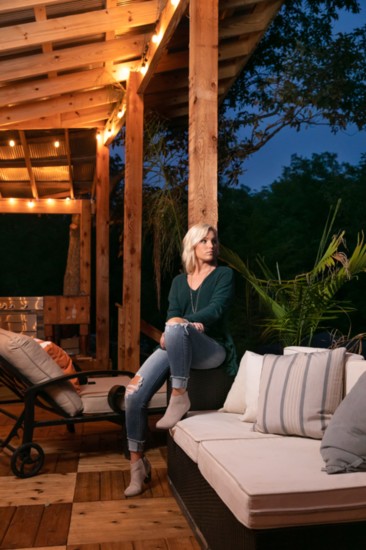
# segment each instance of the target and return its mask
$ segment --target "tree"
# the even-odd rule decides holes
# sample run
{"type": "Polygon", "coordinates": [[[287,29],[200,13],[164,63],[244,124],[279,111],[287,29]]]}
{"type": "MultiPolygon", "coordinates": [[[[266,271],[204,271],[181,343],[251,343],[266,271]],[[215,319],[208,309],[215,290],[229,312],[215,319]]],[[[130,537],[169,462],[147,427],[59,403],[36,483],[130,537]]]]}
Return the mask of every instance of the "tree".
{"type": "Polygon", "coordinates": [[[228,95],[221,113],[221,126],[227,136],[229,129],[237,138],[232,140],[231,154],[235,156],[236,164],[234,175],[238,176],[238,158],[243,160],[257,151],[285,127],[300,128],[315,125],[329,125],[334,133],[352,126],[362,131],[366,125],[366,27],[356,29],[350,33],[334,32],[334,26],[344,9],[358,14],[361,4],[355,0],[308,0],[287,0],[259,44],[250,61],[228,95]]]}

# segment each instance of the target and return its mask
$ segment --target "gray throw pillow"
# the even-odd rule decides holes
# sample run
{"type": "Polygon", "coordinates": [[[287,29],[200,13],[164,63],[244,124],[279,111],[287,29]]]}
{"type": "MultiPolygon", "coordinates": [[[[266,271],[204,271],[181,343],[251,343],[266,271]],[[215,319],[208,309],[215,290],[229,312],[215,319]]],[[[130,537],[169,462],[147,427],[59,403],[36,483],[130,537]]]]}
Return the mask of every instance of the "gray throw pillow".
{"type": "Polygon", "coordinates": [[[366,373],[363,373],[359,379],[337,408],[324,434],[320,449],[321,454],[325,462],[325,466],[324,470],[329,474],[352,472],[366,470],[366,373]]]}

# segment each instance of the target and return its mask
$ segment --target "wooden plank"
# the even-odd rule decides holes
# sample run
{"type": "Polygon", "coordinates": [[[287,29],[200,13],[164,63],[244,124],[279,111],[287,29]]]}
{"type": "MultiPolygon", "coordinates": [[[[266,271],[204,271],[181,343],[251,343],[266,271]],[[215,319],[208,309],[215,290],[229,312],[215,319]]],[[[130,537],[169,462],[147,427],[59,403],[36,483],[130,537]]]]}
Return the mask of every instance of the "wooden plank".
{"type": "Polygon", "coordinates": [[[190,1],[190,36],[189,107],[189,173],[188,196],[188,226],[202,222],[216,226],[218,221],[217,182],[218,98],[218,0],[208,0],[204,2],[194,0],[190,1]]]}
{"type": "Polygon", "coordinates": [[[157,16],[158,0],[151,0],[147,2],[138,2],[105,10],[92,10],[83,13],[12,26],[2,27],[0,37],[0,51],[6,51],[18,48],[39,45],[45,42],[54,42],[98,34],[118,29],[118,34],[127,33],[137,26],[154,24],[157,16]]]}
{"type": "Polygon", "coordinates": [[[23,214],[27,213],[36,214],[76,214],[80,213],[81,205],[81,200],[49,199],[39,199],[36,201],[31,201],[28,199],[15,199],[0,199],[0,213],[12,213],[23,214]]]}
{"type": "Polygon", "coordinates": [[[40,505],[32,505],[28,506],[20,506],[16,509],[4,538],[1,544],[2,548],[11,549],[17,549],[27,547],[33,547],[37,534],[44,510],[44,506],[40,505]]]}
{"type": "Polygon", "coordinates": [[[80,473],[80,471],[77,475],[76,485],[75,489],[74,502],[79,502],[100,501],[100,476],[99,472],[86,472],[80,473]]]}
{"type": "Polygon", "coordinates": [[[126,71],[132,70],[136,65],[135,61],[121,63],[115,64],[112,71],[108,72],[103,68],[94,69],[67,74],[50,79],[36,79],[26,83],[8,85],[0,88],[0,108],[12,104],[39,99],[46,97],[49,99],[53,96],[58,96],[62,94],[76,92],[88,88],[98,88],[124,80],[126,71]]]}
{"type": "Polygon", "coordinates": [[[33,505],[47,505],[53,502],[64,503],[68,503],[72,502],[75,487],[76,473],[69,473],[64,475],[49,473],[43,473],[42,475],[20,480],[12,476],[2,477],[0,485],[0,501],[3,506],[12,506],[27,507],[33,505]]]}
{"type": "Polygon", "coordinates": [[[167,2],[159,18],[154,34],[156,38],[156,41],[151,40],[148,47],[144,60],[146,71],[139,84],[138,93],[144,93],[151,79],[155,72],[157,66],[174,32],[186,10],[189,0],[181,0],[178,4],[167,2]]]}
{"type": "Polygon", "coordinates": [[[0,13],[4,13],[10,11],[19,10],[21,9],[32,8],[39,5],[45,5],[57,4],[61,0],[1,0],[0,7],[0,13]]]}
{"type": "Polygon", "coordinates": [[[82,200],[81,203],[80,236],[80,293],[91,296],[91,204],[90,200],[82,200]]]}
{"type": "Polygon", "coordinates": [[[144,35],[133,36],[114,39],[106,42],[96,43],[61,49],[52,52],[19,57],[14,59],[1,61],[0,82],[13,81],[18,79],[34,77],[54,71],[63,71],[73,69],[87,65],[117,60],[120,62],[136,57],[140,62],[141,54],[146,38],[144,35]]]}
{"type": "Polygon", "coordinates": [[[134,541],[134,545],[138,541],[149,540],[159,526],[158,536],[162,538],[174,538],[178,532],[180,537],[192,536],[191,530],[179,507],[174,498],[161,498],[142,498],[126,499],[118,501],[106,501],[79,503],[74,503],[68,542],[70,545],[93,543],[97,541],[112,542],[134,541]]]}
{"type": "Polygon", "coordinates": [[[102,89],[88,91],[84,93],[79,92],[67,94],[63,96],[34,103],[30,113],[29,105],[20,104],[13,107],[9,107],[0,111],[0,124],[3,129],[8,125],[13,125],[23,121],[40,117],[51,117],[60,113],[74,112],[87,107],[109,106],[113,102],[117,101],[120,95],[117,91],[102,89]]]}
{"type": "Polygon", "coordinates": [[[67,544],[67,541],[72,509],[72,504],[55,503],[45,507],[34,544],[35,547],[41,547],[62,545],[67,544]]]}
{"type": "Polygon", "coordinates": [[[109,256],[110,252],[109,237],[109,196],[110,192],[109,175],[109,148],[98,141],[97,146],[96,173],[96,356],[100,369],[109,369],[109,329],[110,323],[109,300],[109,256]]]}
{"type": "Polygon", "coordinates": [[[134,550],[155,550],[159,549],[164,550],[168,550],[167,544],[163,538],[156,538],[152,539],[144,540],[134,542],[134,550]]]}
{"type": "MultiPolygon", "coordinates": [[[[102,543],[100,546],[100,550],[136,550],[132,541],[128,541],[126,542],[116,542],[102,543]]],[[[84,550],[84,547],[81,549],[79,550],[84,550]]]]}
{"type": "Polygon", "coordinates": [[[0,542],[3,540],[4,536],[8,529],[11,522],[16,511],[16,507],[0,507],[0,542]]]}
{"type": "Polygon", "coordinates": [[[170,538],[166,539],[168,550],[200,550],[201,547],[197,540],[192,536],[191,537],[175,538],[170,538]]]}
{"type": "Polygon", "coordinates": [[[32,192],[32,197],[38,200],[39,195],[31,163],[30,158],[30,153],[28,144],[25,135],[24,131],[20,130],[19,133],[20,139],[24,154],[24,158],[29,178],[32,192]]]}
{"type": "Polygon", "coordinates": [[[131,73],[128,81],[127,92],[126,141],[125,153],[126,157],[125,178],[124,223],[123,286],[123,297],[124,323],[125,332],[123,336],[124,340],[125,354],[123,368],[136,372],[140,365],[140,315],[141,293],[141,258],[142,236],[142,193],[143,171],[143,120],[144,110],[143,99],[136,93],[142,76],[138,73],[131,73]]]}
{"type": "Polygon", "coordinates": [[[100,473],[100,500],[118,500],[122,498],[123,488],[123,475],[121,471],[104,471],[100,473]]]}

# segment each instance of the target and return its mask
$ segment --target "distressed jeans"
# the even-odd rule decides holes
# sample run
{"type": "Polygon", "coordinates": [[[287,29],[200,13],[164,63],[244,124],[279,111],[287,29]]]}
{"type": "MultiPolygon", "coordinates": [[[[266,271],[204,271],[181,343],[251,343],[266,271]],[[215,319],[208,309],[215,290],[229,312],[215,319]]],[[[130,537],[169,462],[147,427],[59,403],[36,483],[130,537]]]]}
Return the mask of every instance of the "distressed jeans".
{"type": "Polygon", "coordinates": [[[173,388],[186,388],[188,383],[190,369],[211,369],[220,366],[224,361],[226,354],[225,348],[204,333],[198,332],[190,323],[165,325],[165,350],[158,348],[143,364],[135,375],[138,379],[137,383],[131,383],[127,386],[125,398],[126,418],[126,426],[129,451],[143,451],[147,423],[147,406],[152,397],[164,383],[170,374],[173,388]]]}

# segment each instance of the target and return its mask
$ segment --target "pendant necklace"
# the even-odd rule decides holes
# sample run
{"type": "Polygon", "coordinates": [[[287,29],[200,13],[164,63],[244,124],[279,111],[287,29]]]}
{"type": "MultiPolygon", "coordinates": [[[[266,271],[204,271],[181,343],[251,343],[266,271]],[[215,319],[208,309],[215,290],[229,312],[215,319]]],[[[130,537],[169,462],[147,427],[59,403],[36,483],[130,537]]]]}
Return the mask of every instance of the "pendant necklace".
{"type": "Polygon", "coordinates": [[[202,285],[202,282],[198,289],[195,303],[194,304],[193,297],[193,293],[191,288],[189,287],[190,296],[192,312],[195,313],[197,312],[198,304],[199,300],[199,296],[202,285]]]}
{"type": "Polygon", "coordinates": [[[196,299],[194,304],[193,295],[193,293],[191,288],[188,283],[188,285],[190,294],[190,299],[191,303],[192,313],[196,313],[198,308],[199,297],[201,288],[208,275],[215,269],[213,266],[207,274],[198,288],[197,290],[196,288],[197,294],[196,299]]]}

